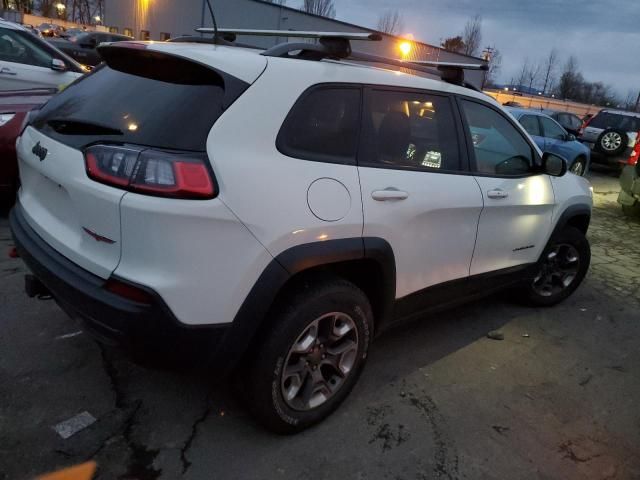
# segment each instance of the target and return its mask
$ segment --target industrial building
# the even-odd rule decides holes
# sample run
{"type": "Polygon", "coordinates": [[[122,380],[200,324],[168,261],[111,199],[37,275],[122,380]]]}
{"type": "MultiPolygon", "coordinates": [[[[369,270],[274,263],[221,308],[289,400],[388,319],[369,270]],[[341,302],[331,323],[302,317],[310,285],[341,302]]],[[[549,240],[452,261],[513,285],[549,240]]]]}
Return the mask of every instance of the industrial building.
{"type": "MultiPolygon", "coordinates": [[[[176,37],[195,34],[194,29],[200,26],[212,27],[213,23],[205,0],[105,0],[104,23],[112,32],[122,33],[144,40],[165,40],[176,37]]],[[[297,9],[261,0],[211,0],[219,27],[226,28],[360,32],[364,31],[373,32],[371,29],[333,19],[310,14],[297,9]]],[[[359,42],[353,45],[354,50],[394,58],[403,58],[409,60],[423,60],[477,64],[485,63],[481,59],[447,51],[438,47],[415,41],[410,42],[410,49],[406,45],[406,39],[390,35],[384,35],[382,42],[359,42]],[[400,46],[405,42],[405,52],[401,52],[400,46]]],[[[247,37],[239,37],[239,41],[267,48],[288,39],[273,37],[267,38],[247,37]]],[[[478,86],[482,83],[484,73],[479,71],[467,71],[467,81],[478,86]]]]}

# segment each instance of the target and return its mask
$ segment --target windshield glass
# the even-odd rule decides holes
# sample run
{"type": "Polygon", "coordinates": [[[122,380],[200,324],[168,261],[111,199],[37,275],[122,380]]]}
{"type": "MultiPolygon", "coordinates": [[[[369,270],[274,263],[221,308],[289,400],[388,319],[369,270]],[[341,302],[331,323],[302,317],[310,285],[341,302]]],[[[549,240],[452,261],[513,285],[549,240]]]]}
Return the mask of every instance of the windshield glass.
{"type": "MultiPolygon", "coordinates": [[[[80,147],[96,141],[111,141],[185,150],[203,151],[211,127],[224,110],[225,90],[233,90],[231,83],[244,83],[232,77],[223,78],[213,70],[198,66],[193,75],[197,76],[197,82],[190,83],[191,78],[170,79],[165,77],[161,80],[119,71],[104,65],[72,85],[56,96],[43,108],[34,120],[35,127],[69,145],[80,147]]],[[[186,68],[167,61],[165,67],[169,70],[186,68]]]]}

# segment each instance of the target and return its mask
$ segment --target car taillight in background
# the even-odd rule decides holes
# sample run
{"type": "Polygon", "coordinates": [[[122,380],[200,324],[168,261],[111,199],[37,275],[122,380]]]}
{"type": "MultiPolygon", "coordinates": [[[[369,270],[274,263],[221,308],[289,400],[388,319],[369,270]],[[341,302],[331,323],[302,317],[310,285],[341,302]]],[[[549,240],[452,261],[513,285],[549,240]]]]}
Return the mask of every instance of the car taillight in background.
{"type": "Polygon", "coordinates": [[[206,154],[202,153],[167,152],[150,149],[138,149],[134,147],[125,147],[105,145],[97,145],[87,148],[84,153],[87,174],[92,179],[105,184],[143,194],[184,199],[210,199],[217,195],[213,176],[207,165],[208,160],[206,154]]]}
{"type": "Polygon", "coordinates": [[[595,115],[584,120],[581,126],[578,131],[578,135],[581,136],[584,132],[584,131],[595,116],[595,115]]]}
{"type": "Polygon", "coordinates": [[[637,164],[640,157],[640,132],[638,132],[638,136],[636,140],[636,143],[628,160],[627,163],[632,166],[637,164]]]}

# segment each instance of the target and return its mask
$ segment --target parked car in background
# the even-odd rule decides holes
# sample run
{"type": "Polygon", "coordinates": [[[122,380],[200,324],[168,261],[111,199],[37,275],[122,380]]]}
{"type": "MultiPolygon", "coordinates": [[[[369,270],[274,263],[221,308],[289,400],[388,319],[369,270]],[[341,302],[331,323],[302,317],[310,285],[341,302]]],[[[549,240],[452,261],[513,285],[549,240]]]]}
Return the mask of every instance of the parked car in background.
{"type": "Polygon", "coordinates": [[[621,190],[619,194],[618,201],[622,206],[622,211],[629,216],[640,216],[640,142],[637,142],[629,157],[626,164],[623,169],[620,179],[621,190]]]}
{"type": "Polygon", "coordinates": [[[29,89],[30,88],[58,88],[71,82],[87,71],[77,62],[43,40],[30,33],[28,29],[20,25],[6,21],[0,21],[0,91],[29,89]]]}
{"type": "Polygon", "coordinates": [[[67,39],[86,32],[86,28],[70,28],[60,35],[61,38],[63,38],[67,39]]]}
{"type": "Polygon", "coordinates": [[[4,203],[13,201],[18,183],[18,170],[15,147],[16,139],[25,123],[26,118],[29,112],[42,106],[56,93],[57,89],[35,89],[33,90],[25,90],[5,92],[0,92],[0,197],[4,203]]]}
{"type": "Polygon", "coordinates": [[[557,122],[547,115],[539,111],[524,109],[506,108],[522,125],[525,129],[532,137],[541,150],[555,153],[563,157],[567,160],[569,167],[569,171],[577,175],[583,176],[589,169],[591,158],[591,153],[589,148],[578,141],[574,135],[569,133],[557,122]]]}
{"type": "Polygon", "coordinates": [[[556,111],[552,110],[543,110],[542,113],[544,113],[553,119],[565,129],[569,133],[575,136],[579,136],[581,126],[584,124],[583,120],[578,116],[569,112],[556,111]]]}
{"type": "Polygon", "coordinates": [[[43,38],[43,36],[39,29],[31,25],[27,24],[23,24],[24,27],[31,33],[38,37],[43,38]]]}
{"type": "Polygon", "coordinates": [[[50,43],[82,64],[86,65],[95,66],[102,61],[100,55],[95,48],[102,43],[133,40],[133,37],[113,33],[103,32],[80,32],[70,36],[66,39],[49,39],[50,43]]]}
{"type": "Polygon", "coordinates": [[[508,101],[503,104],[506,107],[520,108],[524,108],[524,107],[521,103],[514,101],[508,101]]]}
{"type": "Polygon", "coordinates": [[[49,23],[41,23],[37,28],[41,32],[42,36],[49,37],[54,37],[62,35],[65,31],[64,27],[55,24],[49,23]]]}
{"type": "Polygon", "coordinates": [[[580,140],[602,155],[594,158],[594,162],[599,160],[605,163],[625,163],[635,146],[640,128],[640,113],[636,113],[624,111],[605,109],[597,113],[589,120],[584,123],[580,135],[580,140]]]}

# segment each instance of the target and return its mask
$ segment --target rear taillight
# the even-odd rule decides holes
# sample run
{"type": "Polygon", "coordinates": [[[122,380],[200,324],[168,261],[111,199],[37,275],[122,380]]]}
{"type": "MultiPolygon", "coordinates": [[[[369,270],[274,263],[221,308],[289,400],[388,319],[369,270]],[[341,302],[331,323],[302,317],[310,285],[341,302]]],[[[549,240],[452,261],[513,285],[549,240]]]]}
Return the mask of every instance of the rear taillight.
{"type": "Polygon", "coordinates": [[[208,160],[206,154],[200,153],[167,152],[150,149],[138,149],[134,147],[125,147],[105,145],[95,145],[84,151],[87,175],[96,181],[120,188],[144,194],[176,198],[193,199],[205,199],[214,198],[217,194],[213,175],[207,165],[208,160]]]}
{"type": "Polygon", "coordinates": [[[594,117],[592,116],[584,120],[584,121],[578,131],[579,136],[581,136],[591,121],[594,117]]]}
{"type": "Polygon", "coordinates": [[[637,136],[635,147],[634,147],[630,156],[627,162],[628,164],[633,166],[637,164],[640,157],[640,132],[638,132],[638,138],[637,136]]]}

